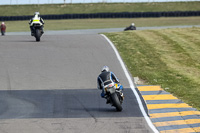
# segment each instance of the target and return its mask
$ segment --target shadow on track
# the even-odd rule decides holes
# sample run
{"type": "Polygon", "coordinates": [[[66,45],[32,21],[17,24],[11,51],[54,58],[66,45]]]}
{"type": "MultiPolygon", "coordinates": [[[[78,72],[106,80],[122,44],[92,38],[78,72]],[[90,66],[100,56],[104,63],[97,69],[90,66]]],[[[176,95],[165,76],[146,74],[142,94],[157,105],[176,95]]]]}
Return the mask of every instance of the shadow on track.
{"type": "Polygon", "coordinates": [[[86,118],[97,117],[95,118],[102,117],[142,117],[142,114],[138,111],[139,109],[138,105],[135,99],[135,97],[131,89],[124,89],[125,99],[123,105],[123,112],[116,112],[115,108],[110,106],[106,104],[106,100],[101,98],[100,95],[101,91],[96,89],[77,89],[69,90],[22,90],[0,91],[0,119],[13,119],[13,118],[17,119],[26,118],[86,118]]]}

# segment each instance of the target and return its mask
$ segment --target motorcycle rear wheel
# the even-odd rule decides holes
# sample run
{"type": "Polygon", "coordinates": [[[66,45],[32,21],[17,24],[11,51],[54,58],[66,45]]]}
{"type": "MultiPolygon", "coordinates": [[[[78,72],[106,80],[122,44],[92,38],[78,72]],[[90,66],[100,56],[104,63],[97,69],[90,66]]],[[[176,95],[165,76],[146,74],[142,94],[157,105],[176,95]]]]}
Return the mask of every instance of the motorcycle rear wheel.
{"type": "Polygon", "coordinates": [[[123,108],[122,107],[118,97],[116,93],[112,93],[114,94],[111,94],[111,99],[113,104],[116,108],[117,111],[122,111],[123,108]]]}
{"type": "Polygon", "coordinates": [[[40,39],[41,35],[39,34],[41,34],[39,29],[36,29],[36,34],[35,35],[36,41],[40,41],[40,39]]]}

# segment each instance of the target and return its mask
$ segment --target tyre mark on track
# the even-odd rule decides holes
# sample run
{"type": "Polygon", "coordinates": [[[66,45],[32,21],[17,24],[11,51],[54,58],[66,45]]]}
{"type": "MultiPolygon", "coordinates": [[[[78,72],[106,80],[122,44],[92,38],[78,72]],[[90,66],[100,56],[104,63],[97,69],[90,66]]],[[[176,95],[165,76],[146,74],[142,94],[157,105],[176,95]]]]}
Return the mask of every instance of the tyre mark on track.
{"type": "Polygon", "coordinates": [[[89,115],[94,119],[95,123],[97,123],[97,118],[92,114],[90,112],[84,105],[78,98],[78,96],[77,98],[74,94],[73,96],[80,104],[89,115]]]}

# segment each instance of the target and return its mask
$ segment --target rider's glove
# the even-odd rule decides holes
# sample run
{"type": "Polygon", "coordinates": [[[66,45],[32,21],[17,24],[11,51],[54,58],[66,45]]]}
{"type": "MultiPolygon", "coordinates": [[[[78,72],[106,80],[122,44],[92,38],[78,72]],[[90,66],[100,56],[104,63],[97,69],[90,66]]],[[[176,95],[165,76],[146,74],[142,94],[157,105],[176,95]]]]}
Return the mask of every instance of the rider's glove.
{"type": "Polygon", "coordinates": [[[123,90],[123,86],[121,84],[120,86],[120,90],[123,90]]]}

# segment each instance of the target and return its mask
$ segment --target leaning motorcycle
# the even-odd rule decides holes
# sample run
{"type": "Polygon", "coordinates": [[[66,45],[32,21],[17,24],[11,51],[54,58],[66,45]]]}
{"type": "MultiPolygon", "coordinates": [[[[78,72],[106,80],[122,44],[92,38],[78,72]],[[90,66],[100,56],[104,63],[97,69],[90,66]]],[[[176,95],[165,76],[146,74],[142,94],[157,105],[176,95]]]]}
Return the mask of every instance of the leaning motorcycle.
{"type": "Polygon", "coordinates": [[[122,103],[124,98],[123,94],[120,89],[120,85],[115,83],[111,83],[107,85],[106,85],[104,89],[107,96],[106,99],[107,99],[107,103],[109,103],[116,108],[117,111],[122,111],[123,107],[122,109],[122,103]]]}
{"type": "Polygon", "coordinates": [[[43,33],[42,32],[42,24],[40,23],[34,23],[33,26],[33,35],[36,39],[36,41],[40,41],[40,39],[43,33]]]}
{"type": "Polygon", "coordinates": [[[125,31],[132,30],[136,30],[136,27],[134,26],[131,26],[127,27],[123,30],[125,31]]]}

